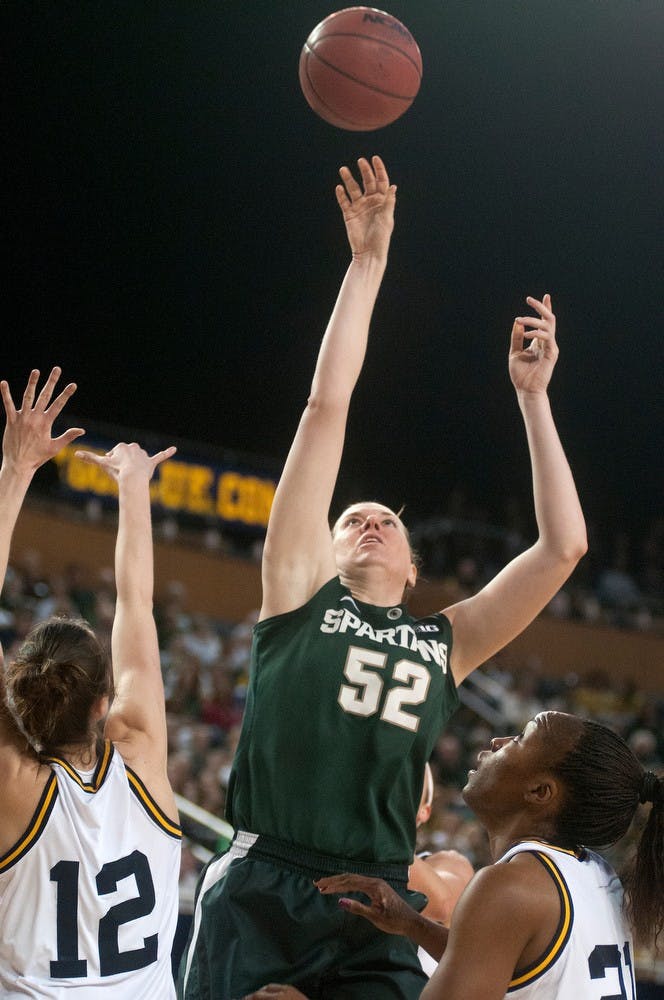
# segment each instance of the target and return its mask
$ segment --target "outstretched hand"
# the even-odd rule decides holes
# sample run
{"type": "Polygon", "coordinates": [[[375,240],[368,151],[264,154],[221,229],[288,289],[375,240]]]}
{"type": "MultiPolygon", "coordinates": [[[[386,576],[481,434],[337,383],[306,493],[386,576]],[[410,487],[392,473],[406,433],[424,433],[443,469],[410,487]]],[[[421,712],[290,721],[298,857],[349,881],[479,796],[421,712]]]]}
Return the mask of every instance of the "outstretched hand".
{"type": "Polygon", "coordinates": [[[20,409],[16,409],[8,384],[5,380],[0,382],[0,392],[6,416],[6,424],[2,443],[3,463],[11,466],[20,473],[33,474],[37,469],[55,456],[60,450],[85,433],[82,428],[71,428],[56,438],[51,437],[53,423],[77,388],[74,383],[68,384],[53,401],[52,396],[62,370],[56,366],[52,370],[36,400],[35,395],[40,373],[36,368],[31,372],[24,392],[20,409]]]}
{"type": "Polygon", "coordinates": [[[404,935],[409,922],[414,911],[392,888],[389,884],[379,878],[348,874],[326,877],[314,882],[320,892],[326,894],[362,893],[369,898],[369,905],[343,895],[339,901],[339,905],[348,912],[364,917],[381,930],[388,933],[404,935]]]}
{"type": "Polygon", "coordinates": [[[86,462],[99,466],[118,482],[123,475],[129,473],[141,473],[150,479],[158,465],[172,456],[176,451],[174,445],[150,456],[136,443],[120,443],[103,455],[83,450],[75,452],[77,457],[86,462]]]}
{"type": "Polygon", "coordinates": [[[396,186],[390,183],[386,168],[379,156],[373,156],[370,164],[364,157],[358,160],[362,186],[356,180],[348,167],[342,166],[339,171],[343,184],[338,184],[335,190],[337,199],[342,212],[353,257],[373,256],[384,258],[387,254],[394,223],[394,210],[396,199],[396,186]]]}
{"type": "Polygon", "coordinates": [[[546,392],[559,352],[555,337],[556,329],[556,320],[551,308],[551,296],[546,293],[540,301],[528,295],[526,302],[537,312],[539,316],[516,317],[512,328],[509,358],[509,371],[515,390],[527,393],[535,393],[546,392]],[[524,339],[532,339],[528,347],[524,346],[524,339]]]}

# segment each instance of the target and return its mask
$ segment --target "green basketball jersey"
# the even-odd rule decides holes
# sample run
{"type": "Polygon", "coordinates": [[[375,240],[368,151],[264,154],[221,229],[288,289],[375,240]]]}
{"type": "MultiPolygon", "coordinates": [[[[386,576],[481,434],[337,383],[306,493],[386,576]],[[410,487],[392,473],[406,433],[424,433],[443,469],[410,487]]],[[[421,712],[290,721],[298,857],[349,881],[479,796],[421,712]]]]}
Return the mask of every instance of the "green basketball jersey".
{"type": "Polygon", "coordinates": [[[360,861],[409,864],[414,853],[416,813],[421,796],[425,764],[447,719],[458,705],[458,696],[449,665],[452,641],[451,623],[440,613],[421,619],[412,619],[405,606],[379,607],[357,601],[336,577],[328,582],[302,608],[258,622],[254,631],[251,674],[243,728],[229,783],[227,816],[234,828],[274,837],[319,853],[360,861]]]}

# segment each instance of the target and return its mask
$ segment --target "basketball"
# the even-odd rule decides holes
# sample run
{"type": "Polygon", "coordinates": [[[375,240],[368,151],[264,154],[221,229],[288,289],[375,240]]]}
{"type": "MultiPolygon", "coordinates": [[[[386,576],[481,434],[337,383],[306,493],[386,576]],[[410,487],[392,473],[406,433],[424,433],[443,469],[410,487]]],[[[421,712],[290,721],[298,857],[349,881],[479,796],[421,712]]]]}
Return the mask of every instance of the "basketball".
{"type": "Polygon", "coordinates": [[[422,59],[417,43],[406,27],[397,19],[382,10],[362,6],[344,9],[329,15],[314,28],[304,44],[299,60],[299,80],[304,95],[311,108],[329,124],[349,131],[372,131],[392,123],[408,109],[417,95],[422,77],[422,59]]]}

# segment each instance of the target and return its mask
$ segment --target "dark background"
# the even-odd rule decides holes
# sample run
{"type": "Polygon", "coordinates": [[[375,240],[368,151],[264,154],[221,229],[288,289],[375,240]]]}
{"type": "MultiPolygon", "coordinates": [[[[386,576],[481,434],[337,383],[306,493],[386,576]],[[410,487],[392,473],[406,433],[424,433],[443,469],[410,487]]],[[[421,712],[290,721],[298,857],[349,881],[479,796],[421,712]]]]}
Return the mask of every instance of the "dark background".
{"type": "Polygon", "coordinates": [[[3,186],[6,262],[2,374],[18,394],[30,368],[59,364],[80,387],[71,412],[84,418],[200,441],[282,462],[306,398],[318,346],[350,254],[333,192],[339,165],[378,151],[398,186],[397,220],[388,270],[377,308],[366,366],[353,401],[340,495],[406,503],[409,522],[436,513],[459,482],[498,519],[501,497],[530,494],[525,440],[506,365],[509,329],[527,294],[553,294],[561,355],[550,389],[555,413],[589,519],[608,528],[640,527],[661,510],[662,390],[661,146],[663,9],[658,0],[390,1],[389,11],[407,24],[419,43],[425,71],[420,95],[403,118],[377,133],[341,132],[315,117],[300,92],[297,71],[300,48],[311,29],[338,5],[290,0],[275,2],[23,2],[3,4],[5,180],[3,186]]]}

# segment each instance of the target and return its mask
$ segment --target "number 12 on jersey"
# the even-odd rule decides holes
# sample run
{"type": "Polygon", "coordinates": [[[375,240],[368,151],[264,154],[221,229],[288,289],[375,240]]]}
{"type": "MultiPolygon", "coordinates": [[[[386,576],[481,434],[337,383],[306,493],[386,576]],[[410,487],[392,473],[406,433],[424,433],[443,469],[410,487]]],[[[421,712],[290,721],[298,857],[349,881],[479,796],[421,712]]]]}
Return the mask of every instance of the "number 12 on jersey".
{"type": "MultiPolygon", "coordinates": [[[[119,947],[119,927],[150,913],[155,905],[155,892],[147,857],[137,849],[127,856],[104,864],[95,879],[97,895],[101,896],[115,892],[120,881],[133,876],[139,895],[110,907],[99,921],[98,935],[100,975],[104,977],[143,968],[158,960],[158,934],[143,939],[143,947],[120,952],[119,947]]],[[[50,962],[50,975],[54,978],[82,978],[88,975],[88,961],[79,957],[78,912],[79,888],[79,862],[62,860],[50,869],[50,879],[57,884],[56,925],[57,959],[50,962]]]]}

